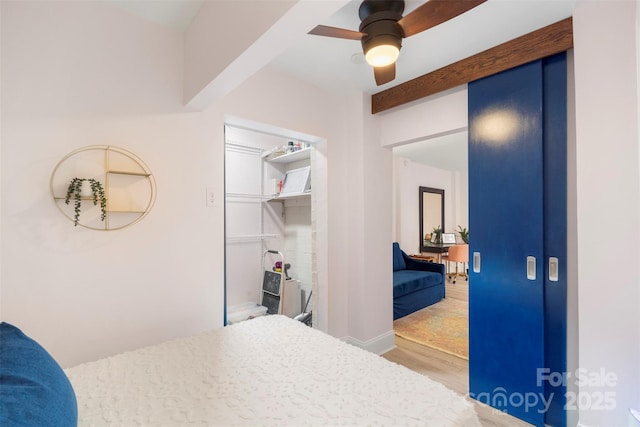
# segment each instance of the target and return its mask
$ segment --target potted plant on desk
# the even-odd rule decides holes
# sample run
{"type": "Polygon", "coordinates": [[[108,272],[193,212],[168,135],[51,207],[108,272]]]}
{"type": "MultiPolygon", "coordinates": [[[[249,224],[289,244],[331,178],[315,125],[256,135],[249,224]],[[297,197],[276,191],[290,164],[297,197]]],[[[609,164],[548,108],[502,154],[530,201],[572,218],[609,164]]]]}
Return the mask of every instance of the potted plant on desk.
{"type": "Polygon", "coordinates": [[[466,244],[470,243],[469,242],[469,232],[467,228],[463,228],[463,227],[459,225],[458,228],[458,233],[462,241],[466,244]]]}
{"type": "Polygon", "coordinates": [[[432,232],[432,236],[435,235],[435,238],[433,239],[433,243],[439,244],[442,243],[442,235],[443,231],[441,227],[439,226],[437,227],[435,227],[432,232]]]}

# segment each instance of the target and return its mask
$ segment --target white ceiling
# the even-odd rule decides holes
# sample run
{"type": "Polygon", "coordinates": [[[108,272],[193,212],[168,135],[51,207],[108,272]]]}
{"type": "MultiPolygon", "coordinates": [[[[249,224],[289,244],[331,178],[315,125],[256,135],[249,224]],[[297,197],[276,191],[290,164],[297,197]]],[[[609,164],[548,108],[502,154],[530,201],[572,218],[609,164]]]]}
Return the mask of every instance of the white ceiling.
{"type": "Polygon", "coordinates": [[[183,31],[187,29],[196,15],[205,0],[108,0],[112,4],[129,12],[150,21],[166,26],[183,31]]]}
{"type": "Polygon", "coordinates": [[[414,162],[446,170],[455,171],[466,171],[468,167],[468,131],[463,131],[448,135],[416,142],[396,147],[393,150],[393,155],[409,159],[414,162]]]}
{"type": "MultiPolygon", "coordinates": [[[[343,91],[353,90],[372,94],[415,78],[449,64],[568,17],[572,15],[576,0],[489,0],[479,6],[445,23],[404,40],[396,68],[396,80],[382,86],[376,86],[372,70],[364,60],[359,41],[316,36],[306,34],[294,45],[272,61],[271,65],[298,78],[328,90],[343,91]]],[[[146,19],[184,31],[189,25],[205,0],[110,0],[116,5],[146,19]]],[[[466,132],[461,136],[448,136],[445,140],[435,139],[419,142],[412,146],[394,148],[394,153],[433,166],[435,162],[442,168],[457,170],[466,162],[466,132]]],[[[325,25],[355,30],[359,28],[358,8],[362,0],[353,0],[329,18],[316,22],[325,25]]],[[[404,16],[421,4],[424,0],[406,0],[404,16]]]]}

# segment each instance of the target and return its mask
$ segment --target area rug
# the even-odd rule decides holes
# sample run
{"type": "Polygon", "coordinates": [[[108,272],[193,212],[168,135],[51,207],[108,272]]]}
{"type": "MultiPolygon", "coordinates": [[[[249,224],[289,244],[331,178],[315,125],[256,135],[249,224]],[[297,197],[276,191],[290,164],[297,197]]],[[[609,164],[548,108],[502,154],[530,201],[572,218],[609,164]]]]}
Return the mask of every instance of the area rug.
{"type": "Polygon", "coordinates": [[[439,302],[409,315],[394,321],[394,330],[396,335],[413,342],[421,344],[468,360],[468,302],[449,298],[445,298],[439,302]]]}

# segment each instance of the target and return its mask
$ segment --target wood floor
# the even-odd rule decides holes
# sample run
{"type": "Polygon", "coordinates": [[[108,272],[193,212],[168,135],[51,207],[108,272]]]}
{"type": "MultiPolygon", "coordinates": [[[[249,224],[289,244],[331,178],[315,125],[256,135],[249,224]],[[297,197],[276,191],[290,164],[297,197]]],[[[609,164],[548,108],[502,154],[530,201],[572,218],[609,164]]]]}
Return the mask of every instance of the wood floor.
{"type": "MultiPolygon", "coordinates": [[[[463,395],[468,394],[468,361],[425,346],[420,345],[396,336],[396,348],[384,354],[383,357],[419,373],[423,374],[436,381],[463,395]]],[[[482,426],[502,426],[507,427],[530,426],[530,424],[496,410],[473,399],[482,426]]],[[[447,298],[459,299],[468,301],[468,283],[463,279],[458,278],[456,284],[447,283],[446,288],[447,298]]]]}

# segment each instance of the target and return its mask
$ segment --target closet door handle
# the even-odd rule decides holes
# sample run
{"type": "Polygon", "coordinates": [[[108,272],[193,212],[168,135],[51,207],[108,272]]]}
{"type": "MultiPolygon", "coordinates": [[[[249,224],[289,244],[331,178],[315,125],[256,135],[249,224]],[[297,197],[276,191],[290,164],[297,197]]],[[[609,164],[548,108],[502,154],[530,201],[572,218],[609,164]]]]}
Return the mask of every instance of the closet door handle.
{"type": "Polygon", "coordinates": [[[559,259],[556,257],[549,257],[549,263],[548,267],[549,273],[549,281],[556,282],[559,280],[559,259]]]}
{"type": "Polygon", "coordinates": [[[530,280],[536,280],[536,258],[533,256],[527,256],[527,279],[530,280]]]}
{"type": "Polygon", "coordinates": [[[480,273],[481,269],[481,257],[480,252],[474,252],[473,255],[473,272],[476,273],[480,273]]]}

